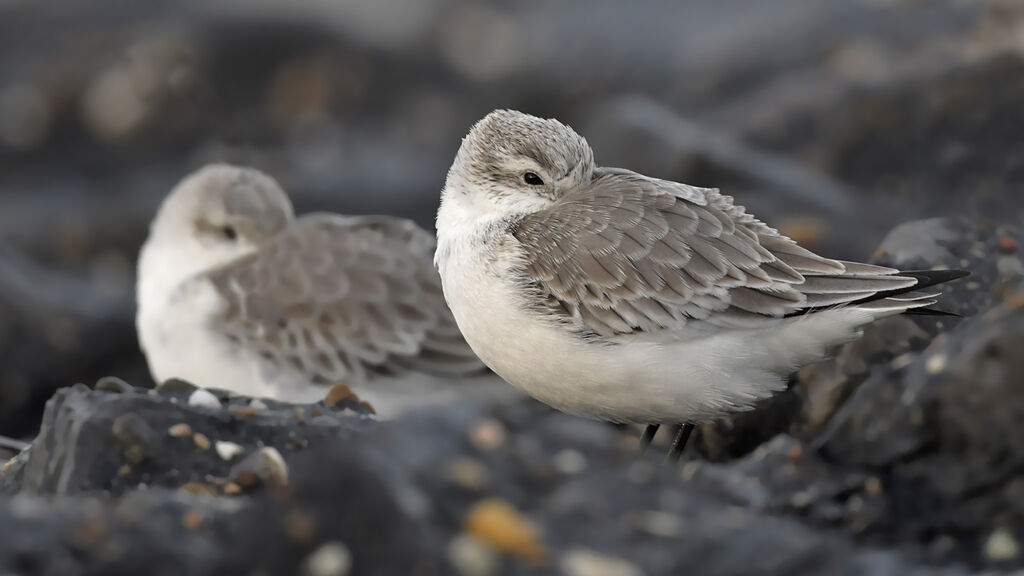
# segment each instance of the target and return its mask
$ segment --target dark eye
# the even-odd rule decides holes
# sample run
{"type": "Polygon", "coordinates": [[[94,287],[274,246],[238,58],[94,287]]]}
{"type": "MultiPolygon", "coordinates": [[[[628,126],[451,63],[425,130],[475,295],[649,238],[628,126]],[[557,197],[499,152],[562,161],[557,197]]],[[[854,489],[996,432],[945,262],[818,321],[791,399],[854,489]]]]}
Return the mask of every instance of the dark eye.
{"type": "Polygon", "coordinates": [[[526,172],[523,177],[525,183],[529,185],[536,186],[543,185],[544,183],[540,176],[533,172],[526,172]]]}
{"type": "Polygon", "coordinates": [[[237,232],[235,228],[231,226],[224,226],[221,230],[224,237],[228,240],[233,241],[237,239],[237,232]]]}

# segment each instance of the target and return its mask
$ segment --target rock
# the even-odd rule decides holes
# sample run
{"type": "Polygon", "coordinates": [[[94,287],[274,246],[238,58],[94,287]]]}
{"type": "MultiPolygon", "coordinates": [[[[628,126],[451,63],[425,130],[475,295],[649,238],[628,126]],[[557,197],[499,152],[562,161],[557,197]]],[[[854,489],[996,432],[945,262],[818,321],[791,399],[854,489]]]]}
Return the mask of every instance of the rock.
{"type": "MultiPolygon", "coordinates": [[[[282,407],[278,404],[250,415],[238,415],[225,408],[213,411],[205,407],[187,406],[188,390],[177,396],[151,394],[139,389],[113,394],[76,387],[60,391],[50,400],[40,435],[18,464],[18,492],[62,495],[100,489],[118,495],[142,482],[149,486],[177,487],[187,482],[204,482],[207,476],[228,477],[232,465],[210,448],[217,442],[229,442],[245,447],[265,446],[264,456],[273,448],[286,455],[303,450],[331,438],[349,436],[367,424],[362,419],[328,411],[316,406],[282,407]],[[132,465],[130,473],[124,476],[117,473],[125,463],[132,465]]],[[[231,401],[238,405],[248,404],[249,399],[239,397],[231,401]]]]}
{"type": "Polygon", "coordinates": [[[349,574],[354,567],[371,574],[437,574],[443,565],[420,526],[405,513],[387,489],[375,458],[343,439],[330,439],[304,453],[294,455],[291,464],[296,479],[290,491],[229,500],[157,488],[127,493],[112,500],[94,496],[66,496],[55,502],[27,495],[0,500],[0,531],[5,535],[0,547],[0,573],[82,575],[143,573],[212,575],[225,573],[302,574],[329,576],[349,574]]]}

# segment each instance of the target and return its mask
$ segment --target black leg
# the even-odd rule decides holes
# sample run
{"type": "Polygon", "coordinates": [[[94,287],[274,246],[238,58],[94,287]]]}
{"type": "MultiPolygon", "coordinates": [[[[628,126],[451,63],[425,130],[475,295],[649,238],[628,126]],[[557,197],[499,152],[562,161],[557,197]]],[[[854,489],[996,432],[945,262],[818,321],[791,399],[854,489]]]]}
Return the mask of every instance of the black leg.
{"type": "Polygon", "coordinates": [[[681,424],[673,443],[669,455],[669,459],[674,462],[678,461],[685,448],[690,436],[695,428],[694,424],[690,423],[681,424]]]}
{"type": "Polygon", "coordinates": [[[646,426],[640,441],[640,445],[641,453],[645,452],[653,440],[660,427],[660,424],[651,424],[646,426]]]}

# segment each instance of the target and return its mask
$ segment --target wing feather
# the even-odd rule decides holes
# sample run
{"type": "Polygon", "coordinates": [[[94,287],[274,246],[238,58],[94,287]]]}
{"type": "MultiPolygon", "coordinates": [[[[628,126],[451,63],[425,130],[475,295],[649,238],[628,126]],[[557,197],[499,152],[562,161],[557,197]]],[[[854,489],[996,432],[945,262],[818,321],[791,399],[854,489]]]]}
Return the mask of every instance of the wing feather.
{"type": "Polygon", "coordinates": [[[912,287],[919,281],[890,268],[827,259],[805,249],[752,216],[718,191],[650,178],[621,169],[598,169],[590,185],[568,193],[548,208],[524,217],[513,224],[512,233],[522,246],[523,271],[546,302],[555,302],[546,308],[580,332],[604,336],[671,329],[693,320],[733,325],[789,316],[809,308],[859,303],[873,295],[912,287]]]}
{"type": "Polygon", "coordinates": [[[294,372],[309,382],[329,383],[360,380],[368,374],[410,368],[448,376],[480,370],[482,365],[463,340],[444,301],[439,279],[431,261],[435,239],[410,221],[384,217],[345,217],[329,214],[315,214],[304,217],[254,253],[205,275],[226,302],[220,317],[212,325],[237,342],[259,352],[275,369],[294,372]]]}

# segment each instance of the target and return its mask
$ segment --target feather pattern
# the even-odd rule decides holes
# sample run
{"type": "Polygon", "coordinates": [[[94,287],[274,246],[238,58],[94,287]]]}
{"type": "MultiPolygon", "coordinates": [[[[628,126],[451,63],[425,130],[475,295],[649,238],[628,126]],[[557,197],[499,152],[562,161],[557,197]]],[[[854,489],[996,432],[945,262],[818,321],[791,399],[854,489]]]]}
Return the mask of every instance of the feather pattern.
{"type": "Polygon", "coordinates": [[[248,256],[203,274],[196,281],[209,281],[225,303],[209,326],[258,353],[278,370],[295,373],[307,381],[325,383],[360,381],[366,374],[406,369],[442,375],[457,375],[481,370],[483,366],[463,340],[443,298],[439,279],[430,261],[435,239],[410,221],[385,217],[344,217],[331,214],[315,214],[303,217],[248,256]]]}
{"type": "MultiPolygon", "coordinates": [[[[738,317],[753,322],[797,314],[807,309],[867,302],[874,296],[908,290],[918,284],[918,279],[885,267],[827,259],[805,249],[753,217],[716,189],[707,189],[646,177],[626,170],[597,168],[591,181],[567,193],[545,209],[522,216],[512,227],[512,234],[520,242],[523,272],[557,319],[581,333],[604,337],[677,328],[692,320],[732,325],[738,317]]],[[[928,297],[873,302],[869,309],[905,308],[933,303],[928,297]]]]}

